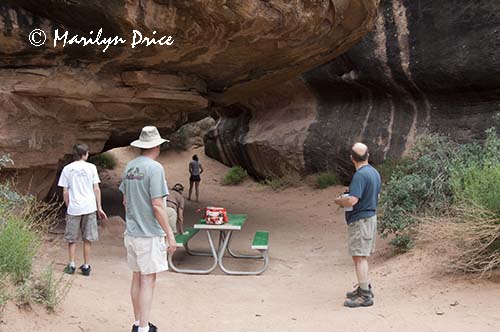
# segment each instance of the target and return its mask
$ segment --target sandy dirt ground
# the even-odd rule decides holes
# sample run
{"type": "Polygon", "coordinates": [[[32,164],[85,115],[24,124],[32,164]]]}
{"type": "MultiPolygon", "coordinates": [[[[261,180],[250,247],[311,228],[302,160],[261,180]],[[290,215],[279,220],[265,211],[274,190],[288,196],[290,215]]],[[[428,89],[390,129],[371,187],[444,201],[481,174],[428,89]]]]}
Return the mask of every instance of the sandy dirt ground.
{"type": "MultiPolygon", "coordinates": [[[[250,180],[241,185],[233,187],[220,187],[220,179],[228,168],[204,156],[202,150],[197,150],[206,171],[202,177],[200,203],[187,202],[185,220],[188,227],[198,218],[194,212],[198,207],[210,205],[227,207],[231,213],[247,213],[249,218],[242,231],[234,236],[233,248],[248,253],[255,230],[270,230],[270,267],[262,276],[228,276],[217,270],[211,274],[198,276],[167,272],[159,274],[151,318],[161,331],[367,331],[500,331],[500,277],[484,280],[460,276],[442,276],[433,255],[417,250],[404,255],[391,257],[386,243],[379,241],[377,253],[371,260],[375,306],[368,308],[349,309],[343,307],[345,292],[351,289],[355,282],[354,269],[346,248],[346,227],[342,212],[335,207],[332,200],[344,187],[315,190],[307,185],[278,192],[250,180]]],[[[78,274],[63,277],[73,281],[69,295],[55,313],[49,315],[43,307],[36,306],[29,311],[18,309],[13,303],[6,307],[0,323],[0,332],[26,331],[107,332],[129,331],[133,318],[129,294],[130,273],[122,243],[124,226],[122,218],[121,199],[116,187],[125,164],[136,155],[132,148],[111,151],[121,159],[117,170],[102,175],[106,211],[113,216],[101,232],[101,240],[93,246],[92,274],[89,278],[78,274]]],[[[159,161],[164,165],[170,187],[177,181],[187,185],[188,173],[187,168],[192,152],[169,152],[161,155],[159,161]]],[[[55,235],[44,247],[38,263],[54,261],[61,272],[66,262],[66,247],[61,235],[55,235]]],[[[207,258],[186,256],[180,248],[176,260],[180,266],[202,267],[210,263],[207,258]]],[[[245,269],[257,268],[257,262],[228,260],[230,267],[245,269]]],[[[206,236],[201,232],[193,241],[192,248],[207,248],[206,236]]],[[[81,248],[79,244],[77,265],[82,263],[81,248]]]]}

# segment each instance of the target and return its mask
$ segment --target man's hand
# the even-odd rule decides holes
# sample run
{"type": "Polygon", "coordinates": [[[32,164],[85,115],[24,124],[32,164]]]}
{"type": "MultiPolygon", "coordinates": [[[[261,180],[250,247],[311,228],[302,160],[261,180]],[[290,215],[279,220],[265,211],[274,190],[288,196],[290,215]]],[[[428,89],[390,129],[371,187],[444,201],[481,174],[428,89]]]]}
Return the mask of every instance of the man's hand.
{"type": "Polygon", "coordinates": [[[100,208],[97,210],[98,218],[102,220],[107,221],[108,218],[106,214],[102,209],[103,208],[100,208]]]}
{"type": "Polygon", "coordinates": [[[357,197],[353,196],[348,196],[342,197],[344,196],[340,196],[334,200],[334,203],[342,207],[352,207],[357,204],[359,200],[357,197]]]}
{"type": "Polygon", "coordinates": [[[167,252],[169,255],[173,255],[175,253],[177,246],[175,245],[169,245],[168,250],[167,248],[167,252]]]}
{"type": "Polygon", "coordinates": [[[165,238],[166,243],[168,243],[167,253],[170,255],[174,254],[176,250],[177,246],[176,243],[175,238],[172,233],[171,236],[168,236],[168,234],[165,238]]]}

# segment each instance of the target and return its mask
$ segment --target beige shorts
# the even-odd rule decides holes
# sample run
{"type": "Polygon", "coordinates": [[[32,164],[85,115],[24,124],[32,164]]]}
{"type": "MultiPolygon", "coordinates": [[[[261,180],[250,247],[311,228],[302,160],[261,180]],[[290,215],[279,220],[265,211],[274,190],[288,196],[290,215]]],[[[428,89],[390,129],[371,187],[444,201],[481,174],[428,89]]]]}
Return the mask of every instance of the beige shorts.
{"type": "Polygon", "coordinates": [[[171,226],[173,233],[177,233],[177,212],[174,208],[170,207],[168,207],[166,208],[169,224],[171,226]]]}
{"type": "Polygon", "coordinates": [[[369,256],[375,252],[375,246],[377,231],[377,216],[367,218],[358,220],[348,225],[348,244],[349,254],[352,256],[369,256]]]}
{"type": "Polygon", "coordinates": [[[98,229],[96,212],[77,216],[70,215],[66,215],[66,225],[64,237],[65,240],[70,243],[73,243],[77,241],[80,234],[83,240],[92,242],[98,240],[98,229]]]}
{"type": "Polygon", "coordinates": [[[127,261],[132,271],[141,273],[142,274],[149,274],[162,272],[168,270],[167,258],[167,254],[166,252],[167,248],[164,237],[136,237],[125,235],[124,240],[124,244],[127,250],[127,261]]]}

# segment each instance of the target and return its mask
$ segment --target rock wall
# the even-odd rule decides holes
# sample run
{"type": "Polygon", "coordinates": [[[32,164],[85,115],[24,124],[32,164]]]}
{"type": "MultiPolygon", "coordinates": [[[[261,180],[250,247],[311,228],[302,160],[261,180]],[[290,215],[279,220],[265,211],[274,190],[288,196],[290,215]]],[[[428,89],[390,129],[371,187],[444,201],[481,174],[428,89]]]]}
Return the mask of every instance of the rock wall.
{"type": "MultiPolygon", "coordinates": [[[[42,196],[46,194],[57,171],[76,142],[88,143],[92,153],[129,143],[144,125],[155,124],[165,136],[190,119],[188,114],[206,109],[209,104],[232,105],[333,59],[355,45],[371,28],[376,17],[378,0],[275,0],[271,1],[249,0],[244,1],[212,0],[188,1],[131,0],[47,1],[19,0],[0,2],[0,154],[11,153],[16,167],[7,172],[17,171],[21,187],[42,196]],[[155,30],[160,35],[172,35],[175,43],[170,46],[111,46],[103,53],[104,46],[62,45],[60,41],[54,48],[55,30],[89,38],[96,35],[100,27],[105,37],[120,36],[131,41],[134,28],[150,38],[155,30]],[[28,36],[35,27],[47,32],[47,41],[41,48],[30,45],[28,36]]],[[[289,139],[281,142],[287,146],[289,139]]],[[[257,148],[253,155],[261,153],[257,148]]]]}
{"type": "Polygon", "coordinates": [[[482,0],[474,2],[444,0],[436,1],[387,0],[382,2],[374,30],[358,44],[341,56],[298,77],[235,106],[217,109],[222,117],[217,128],[207,136],[207,154],[228,164],[241,164],[258,176],[264,176],[271,170],[276,175],[281,175],[280,166],[268,167],[276,162],[304,173],[312,173],[325,170],[334,170],[346,181],[354,171],[349,159],[349,150],[353,142],[361,140],[370,146],[372,160],[377,164],[388,158],[402,156],[413,143],[417,134],[427,131],[445,133],[460,142],[484,139],[484,130],[492,126],[492,116],[500,110],[500,35],[497,30],[500,25],[500,2],[492,0],[482,0]],[[301,125],[288,127],[290,132],[275,130],[296,117],[279,113],[287,109],[287,100],[303,111],[295,113],[301,125]],[[257,136],[250,128],[261,128],[257,136]],[[297,155],[290,156],[289,151],[295,151],[297,155]],[[236,123],[238,130],[232,133],[236,123]]]}

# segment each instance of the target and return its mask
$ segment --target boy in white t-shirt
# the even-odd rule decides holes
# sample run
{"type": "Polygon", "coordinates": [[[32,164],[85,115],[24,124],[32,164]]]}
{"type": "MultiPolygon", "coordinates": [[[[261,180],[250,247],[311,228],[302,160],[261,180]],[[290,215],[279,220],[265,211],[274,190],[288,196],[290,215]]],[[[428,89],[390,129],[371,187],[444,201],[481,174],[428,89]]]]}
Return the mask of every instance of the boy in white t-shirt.
{"type": "Polygon", "coordinates": [[[107,216],[101,206],[101,194],[99,186],[100,180],[98,175],[96,166],[86,161],[88,158],[88,146],[85,144],[76,144],[73,148],[74,161],[64,167],[57,186],[63,187],[63,192],[64,200],[67,208],[66,225],[64,238],[68,242],[69,262],[63,272],[73,275],[76,269],[75,260],[76,242],[80,233],[82,237],[83,243],[84,264],[80,266],[81,273],[86,276],[90,276],[90,256],[91,242],[98,240],[97,213],[100,219],[107,220],[107,216]]]}

